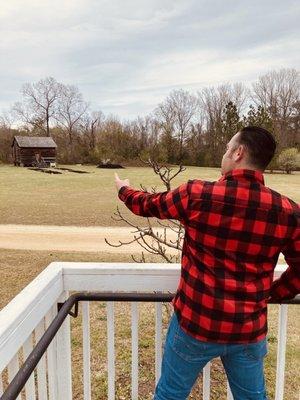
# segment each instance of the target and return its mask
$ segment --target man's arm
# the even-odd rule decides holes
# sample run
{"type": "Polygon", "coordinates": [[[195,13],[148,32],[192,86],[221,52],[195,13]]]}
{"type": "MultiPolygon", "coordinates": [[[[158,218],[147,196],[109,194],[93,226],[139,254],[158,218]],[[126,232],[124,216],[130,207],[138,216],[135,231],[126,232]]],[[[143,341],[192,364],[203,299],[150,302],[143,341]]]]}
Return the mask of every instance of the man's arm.
{"type": "Polygon", "coordinates": [[[282,252],[289,267],[280,277],[280,278],[273,282],[271,289],[271,296],[270,300],[279,301],[285,299],[291,299],[300,293],[300,231],[299,222],[296,228],[295,233],[291,239],[288,244],[282,251],[282,252]]]}
{"type": "Polygon", "coordinates": [[[137,215],[147,217],[155,217],[161,219],[175,219],[183,221],[185,220],[188,212],[189,187],[189,183],[182,184],[177,188],[173,190],[161,193],[152,194],[145,192],[136,190],[126,185],[130,183],[127,181],[121,181],[116,175],[116,183],[119,190],[118,193],[119,197],[132,212],[137,215]]]}

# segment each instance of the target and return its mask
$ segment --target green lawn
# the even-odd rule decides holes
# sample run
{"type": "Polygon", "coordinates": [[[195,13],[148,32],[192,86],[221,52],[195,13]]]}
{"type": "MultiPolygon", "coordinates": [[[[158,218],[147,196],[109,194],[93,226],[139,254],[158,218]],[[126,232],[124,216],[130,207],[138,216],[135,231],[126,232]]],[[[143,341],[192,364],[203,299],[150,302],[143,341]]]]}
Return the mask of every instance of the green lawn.
{"type": "MultiPolygon", "coordinates": [[[[124,225],[124,223],[112,221],[111,216],[119,204],[125,215],[130,216],[129,212],[117,198],[114,182],[114,170],[100,169],[90,166],[72,167],[90,172],[90,174],[78,174],[66,172],[61,175],[50,175],[14,166],[0,165],[0,220],[2,224],[33,224],[56,225],[99,226],[107,226],[124,225]]],[[[291,175],[277,174],[265,174],[266,185],[288,196],[296,202],[300,202],[300,172],[291,175]]],[[[129,168],[117,171],[121,178],[129,178],[132,186],[139,188],[140,183],[149,188],[156,185],[158,190],[165,190],[159,179],[150,168],[129,168]]],[[[173,188],[186,180],[196,178],[210,180],[217,180],[220,176],[220,170],[216,168],[210,168],[188,167],[185,171],[174,179],[173,188]]],[[[137,221],[142,222],[141,217],[130,217],[137,221]]]]}

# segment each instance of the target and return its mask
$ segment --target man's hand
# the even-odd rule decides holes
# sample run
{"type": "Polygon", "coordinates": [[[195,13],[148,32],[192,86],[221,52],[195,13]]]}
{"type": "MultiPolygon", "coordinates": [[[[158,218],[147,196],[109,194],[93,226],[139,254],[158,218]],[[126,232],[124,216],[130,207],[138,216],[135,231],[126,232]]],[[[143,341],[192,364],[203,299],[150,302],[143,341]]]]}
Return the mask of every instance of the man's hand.
{"type": "Polygon", "coordinates": [[[117,173],[115,173],[115,181],[118,192],[119,191],[121,187],[125,186],[129,186],[130,184],[129,185],[129,180],[127,179],[123,180],[122,181],[119,177],[117,173]]]}

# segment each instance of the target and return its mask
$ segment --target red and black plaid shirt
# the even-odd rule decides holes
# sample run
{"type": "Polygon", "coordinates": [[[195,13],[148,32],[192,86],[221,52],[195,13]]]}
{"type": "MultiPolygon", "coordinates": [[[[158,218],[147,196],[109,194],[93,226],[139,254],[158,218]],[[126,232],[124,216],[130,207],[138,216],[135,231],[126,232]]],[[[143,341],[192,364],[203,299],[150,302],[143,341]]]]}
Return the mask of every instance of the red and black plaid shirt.
{"type": "Polygon", "coordinates": [[[197,180],[191,180],[172,191],[154,194],[135,190],[129,187],[122,187],[119,192],[119,197],[132,212],[140,216],[179,220],[185,226],[185,235],[182,253],[181,279],[173,302],[181,327],[189,334],[201,340],[222,343],[236,343],[255,342],[265,337],[267,330],[267,301],[270,296],[275,300],[293,297],[300,292],[300,252],[299,205],[264,185],[263,175],[258,171],[243,169],[236,169],[224,175],[216,182],[197,180]],[[286,262],[289,266],[279,279],[272,284],[274,271],[280,252],[284,254],[286,262]]]}

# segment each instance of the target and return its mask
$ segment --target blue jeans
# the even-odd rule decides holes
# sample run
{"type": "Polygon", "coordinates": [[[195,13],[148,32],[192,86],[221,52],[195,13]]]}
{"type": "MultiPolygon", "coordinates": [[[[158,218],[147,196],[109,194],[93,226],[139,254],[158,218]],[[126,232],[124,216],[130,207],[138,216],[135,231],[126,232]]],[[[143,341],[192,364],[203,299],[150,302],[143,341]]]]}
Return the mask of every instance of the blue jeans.
{"type": "Polygon", "coordinates": [[[263,364],[264,357],[267,353],[267,344],[265,339],[256,343],[242,344],[222,344],[200,341],[185,333],[181,328],[178,322],[176,315],[174,314],[170,322],[166,340],[162,364],[162,373],[155,392],[154,400],[183,400],[187,399],[198,376],[202,371],[205,365],[214,358],[220,357],[224,366],[233,396],[235,400],[266,400],[267,398],[265,387],[263,364]]]}

